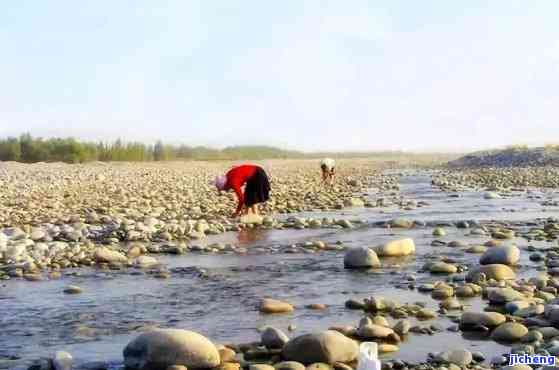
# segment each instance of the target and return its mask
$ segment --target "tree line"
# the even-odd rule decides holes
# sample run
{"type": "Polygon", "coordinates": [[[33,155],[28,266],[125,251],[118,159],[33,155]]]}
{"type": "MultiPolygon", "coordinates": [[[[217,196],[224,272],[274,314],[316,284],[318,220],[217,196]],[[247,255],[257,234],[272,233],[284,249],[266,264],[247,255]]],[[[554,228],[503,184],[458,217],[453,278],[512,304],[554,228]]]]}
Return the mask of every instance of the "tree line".
{"type": "Polygon", "coordinates": [[[41,162],[56,162],[79,163],[94,161],[157,161],[180,160],[220,160],[286,158],[296,158],[301,157],[302,153],[264,146],[247,146],[229,147],[221,150],[201,146],[193,147],[182,145],[170,145],[158,140],[155,144],[150,145],[139,142],[125,142],[120,139],[110,142],[82,142],[72,138],[51,138],[47,139],[35,138],[28,134],[24,134],[18,137],[10,137],[0,140],[0,161],[15,161],[28,163],[41,162]]]}
{"type": "Polygon", "coordinates": [[[51,138],[45,139],[33,137],[28,133],[16,137],[0,138],[0,161],[13,161],[29,163],[42,162],[54,162],[81,163],[93,161],[128,161],[132,162],[182,160],[249,160],[319,158],[327,157],[344,158],[375,158],[387,160],[399,160],[403,158],[409,158],[409,153],[398,151],[360,152],[347,152],[341,153],[323,152],[307,153],[299,151],[287,150],[269,146],[233,146],[222,149],[218,149],[201,146],[171,145],[158,141],[152,145],[139,142],[125,142],[120,139],[110,142],[87,142],[79,141],[73,138],[51,138]]]}

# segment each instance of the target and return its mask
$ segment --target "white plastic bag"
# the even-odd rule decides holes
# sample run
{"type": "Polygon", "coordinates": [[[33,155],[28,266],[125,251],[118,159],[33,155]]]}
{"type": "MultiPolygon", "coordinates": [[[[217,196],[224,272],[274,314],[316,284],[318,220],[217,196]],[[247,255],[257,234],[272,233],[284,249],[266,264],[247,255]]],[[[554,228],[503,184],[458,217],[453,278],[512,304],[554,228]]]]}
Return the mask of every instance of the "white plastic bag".
{"type": "Polygon", "coordinates": [[[356,370],[381,370],[381,363],[378,357],[378,346],[376,342],[363,342],[360,346],[360,351],[358,361],[358,365],[356,370]]]}

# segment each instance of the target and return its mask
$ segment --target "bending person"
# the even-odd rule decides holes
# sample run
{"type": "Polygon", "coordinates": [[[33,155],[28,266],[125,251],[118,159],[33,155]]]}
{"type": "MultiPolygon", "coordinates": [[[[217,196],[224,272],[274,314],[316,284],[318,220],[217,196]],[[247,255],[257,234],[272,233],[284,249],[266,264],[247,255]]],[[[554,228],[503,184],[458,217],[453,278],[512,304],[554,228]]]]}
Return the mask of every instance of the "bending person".
{"type": "Polygon", "coordinates": [[[232,168],[224,175],[216,177],[215,181],[215,185],[218,190],[223,191],[234,190],[238,200],[238,205],[232,217],[238,217],[245,206],[247,211],[258,215],[257,204],[265,202],[269,199],[270,185],[268,177],[266,173],[261,167],[253,165],[243,165],[232,168]],[[244,192],[242,190],[242,186],[246,184],[244,192]]]}
{"type": "Polygon", "coordinates": [[[335,161],[330,158],[326,158],[321,161],[322,178],[323,182],[325,182],[332,183],[334,179],[335,173],[335,161]]]}

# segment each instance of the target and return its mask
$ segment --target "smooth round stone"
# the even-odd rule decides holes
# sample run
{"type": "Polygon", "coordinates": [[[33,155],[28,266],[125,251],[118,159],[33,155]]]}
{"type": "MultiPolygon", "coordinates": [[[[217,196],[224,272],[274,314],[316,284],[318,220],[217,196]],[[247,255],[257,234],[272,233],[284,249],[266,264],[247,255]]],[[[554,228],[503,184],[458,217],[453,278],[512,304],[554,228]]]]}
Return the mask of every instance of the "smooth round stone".
{"type": "Polygon", "coordinates": [[[79,287],[74,285],[70,285],[66,287],[63,292],[67,294],[79,294],[83,292],[82,288],[79,287]]]}
{"type": "Polygon", "coordinates": [[[71,370],[72,368],[73,357],[67,352],[61,351],[57,351],[54,356],[52,360],[52,363],[55,370],[71,370]]]}
{"type": "Polygon", "coordinates": [[[126,346],[123,352],[125,366],[130,369],[147,370],[164,370],[167,366],[176,365],[181,365],[191,368],[212,368],[218,366],[220,362],[219,352],[213,343],[203,336],[194,332],[178,329],[158,329],[152,331],[146,332],[138,336],[126,346]]]}
{"type": "Polygon", "coordinates": [[[262,333],[261,338],[261,342],[266,348],[271,349],[279,349],[283,348],[285,344],[289,341],[289,337],[284,333],[280,330],[272,327],[267,327],[262,333]]]}
{"type": "Polygon", "coordinates": [[[454,291],[452,287],[448,286],[440,286],[442,287],[437,287],[432,291],[431,296],[434,299],[441,300],[452,297],[454,295],[454,291]]]}
{"type": "Polygon", "coordinates": [[[528,329],[523,325],[519,323],[508,322],[500,325],[491,333],[491,338],[498,341],[509,342],[513,342],[521,340],[524,336],[528,334],[528,329]]]}
{"type": "Polygon", "coordinates": [[[436,318],[437,316],[436,312],[433,311],[429,309],[424,308],[420,310],[419,310],[416,316],[418,319],[423,320],[428,320],[436,318]]]}
{"type": "Polygon", "coordinates": [[[274,365],[275,370],[305,370],[306,368],[303,364],[295,361],[286,361],[275,364],[274,365]]]}
{"type": "Polygon", "coordinates": [[[394,333],[395,331],[398,335],[402,336],[406,335],[410,331],[411,325],[409,321],[405,320],[401,320],[393,327],[394,333]]]}
{"type": "Polygon", "coordinates": [[[396,345],[383,343],[379,345],[378,346],[378,352],[381,353],[390,353],[394,352],[399,351],[399,347],[396,345]]]}
{"type": "Polygon", "coordinates": [[[369,268],[380,267],[381,263],[376,253],[372,249],[365,247],[355,247],[357,248],[352,248],[346,251],[344,258],[344,267],[348,269],[369,268]]]}
{"type": "Polygon", "coordinates": [[[429,265],[429,270],[431,273],[442,274],[452,274],[457,272],[458,270],[456,266],[448,263],[442,262],[435,262],[429,265]]]}
{"type": "Polygon", "coordinates": [[[510,246],[495,247],[489,249],[481,256],[480,261],[481,265],[501,264],[508,265],[513,265],[517,264],[520,258],[520,250],[515,246],[512,245],[510,246]]]}
{"type": "Polygon", "coordinates": [[[413,239],[409,238],[394,240],[374,248],[374,249],[378,256],[383,257],[398,257],[407,256],[415,253],[416,249],[413,239]]]}
{"type": "Polygon", "coordinates": [[[338,362],[345,363],[351,362],[358,358],[359,348],[356,342],[340,333],[332,330],[322,332],[302,335],[291,340],[284,346],[282,353],[282,357],[287,360],[300,362],[309,365],[317,362],[322,363],[333,364],[338,362]]]}
{"type": "Polygon", "coordinates": [[[482,245],[474,245],[476,246],[472,246],[466,249],[465,252],[475,254],[481,254],[486,252],[488,248],[482,245]]]}
{"type": "Polygon", "coordinates": [[[260,312],[269,314],[280,313],[285,313],[292,312],[295,308],[289,303],[273,299],[266,298],[261,301],[260,306],[260,312]]]}
{"type": "Polygon", "coordinates": [[[333,370],[333,368],[331,365],[323,363],[313,363],[315,364],[308,365],[306,368],[306,370],[333,370]]]}
{"type": "Polygon", "coordinates": [[[493,264],[489,265],[484,265],[477,268],[471,270],[466,276],[466,281],[471,281],[475,282],[480,274],[482,274],[488,279],[493,279],[498,281],[505,280],[511,280],[516,278],[516,274],[514,272],[509,266],[501,264],[493,264]]]}
{"type": "Polygon", "coordinates": [[[436,227],[433,232],[433,236],[440,237],[444,236],[446,235],[446,231],[441,227],[436,227]]]}
{"type": "Polygon", "coordinates": [[[495,327],[500,325],[506,321],[506,317],[500,313],[494,312],[464,312],[461,317],[461,324],[466,326],[481,325],[488,327],[495,327]]]}
{"type": "Polygon", "coordinates": [[[488,289],[487,297],[491,303],[502,304],[506,304],[507,302],[520,301],[525,299],[525,296],[521,293],[509,287],[504,288],[492,288],[488,289]]]}
{"type": "Polygon", "coordinates": [[[462,304],[455,298],[453,297],[451,297],[444,300],[444,301],[440,303],[440,307],[445,309],[448,310],[457,310],[462,308],[462,304]]]}
{"type": "Polygon", "coordinates": [[[385,338],[395,332],[391,329],[384,326],[373,324],[365,324],[367,325],[360,326],[357,331],[357,336],[364,339],[385,338]]]}

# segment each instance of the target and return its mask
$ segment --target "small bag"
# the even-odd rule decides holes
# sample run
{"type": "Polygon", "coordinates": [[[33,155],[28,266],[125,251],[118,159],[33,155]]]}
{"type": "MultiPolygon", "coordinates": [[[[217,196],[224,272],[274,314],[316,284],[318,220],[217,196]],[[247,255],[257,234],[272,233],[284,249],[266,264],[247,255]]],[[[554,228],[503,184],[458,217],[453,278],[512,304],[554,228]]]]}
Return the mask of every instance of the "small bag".
{"type": "Polygon", "coordinates": [[[363,342],[360,346],[360,350],[359,354],[357,370],[381,370],[381,363],[378,357],[378,346],[376,342],[363,342]]]}

